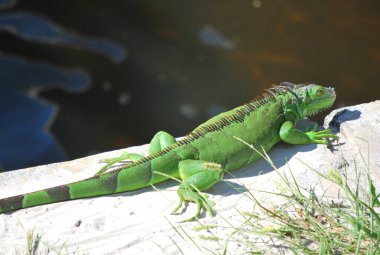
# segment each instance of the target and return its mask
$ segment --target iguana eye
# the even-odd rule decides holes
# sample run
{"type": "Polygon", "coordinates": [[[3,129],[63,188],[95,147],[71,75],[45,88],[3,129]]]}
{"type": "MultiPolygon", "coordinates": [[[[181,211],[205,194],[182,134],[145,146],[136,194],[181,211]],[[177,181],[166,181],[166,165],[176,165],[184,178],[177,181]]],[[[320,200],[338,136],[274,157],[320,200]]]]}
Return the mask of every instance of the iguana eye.
{"type": "Polygon", "coordinates": [[[324,90],[322,89],[318,89],[316,93],[318,96],[322,96],[324,94],[324,90]]]}

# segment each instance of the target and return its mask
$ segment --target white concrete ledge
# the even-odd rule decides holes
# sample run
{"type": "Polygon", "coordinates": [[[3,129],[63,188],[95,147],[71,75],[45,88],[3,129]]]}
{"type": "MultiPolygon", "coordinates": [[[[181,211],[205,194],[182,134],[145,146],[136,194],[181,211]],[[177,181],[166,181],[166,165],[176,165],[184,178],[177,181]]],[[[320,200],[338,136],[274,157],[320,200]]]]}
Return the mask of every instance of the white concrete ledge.
{"type": "MultiPolygon", "coordinates": [[[[279,203],[278,198],[260,193],[254,190],[277,191],[278,175],[265,160],[259,160],[251,166],[234,172],[236,179],[228,176],[209,191],[210,197],[216,204],[217,215],[212,218],[203,214],[199,222],[185,223],[176,222],[193,215],[195,207],[192,203],[182,215],[170,215],[172,210],[178,202],[176,193],[177,183],[171,180],[156,186],[160,191],[155,191],[150,187],[135,191],[94,198],[84,199],[34,207],[0,215],[0,240],[1,254],[25,253],[28,231],[32,230],[36,233],[41,234],[42,246],[57,250],[61,250],[63,254],[178,254],[180,249],[187,254],[199,254],[209,249],[217,253],[222,252],[223,243],[215,241],[205,241],[198,238],[201,233],[194,231],[193,226],[206,225],[227,225],[225,220],[238,226],[243,220],[238,211],[252,212],[255,204],[246,196],[248,188],[261,199],[265,199],[267,205],[279,203]],[[183,230],[198,243],[198,248],[183,231],[183,230]]],[[[330,187],[327,182],[320,184],[320,178],[313,172],[307,169],[302,162],[306,163],[324,173],[333,167],[340,170],[346,168],[350,178],[354,179],[354,159],[360,162],[359,151],[367,158],[367,146],[370,152],[370,170],[379,192],[380,188],[380,100],[372,103],[336,110],[326,118],[325,125],[332,124],[339,129],[340,140],[332,152],[324,145],[308,145],[296,146],[279,144],[268,153],[281,172],[288,172],[290,167],[300,186],[307,187],[316,186],[316,192],[336,195],[336,188],[330,187]]],[[[121,151],[113,151],[71,161],[28,168],[0,174],[0,198],[16,195],[83,179],[92,176],[100,167],[99,160],[119,155],[121,151]]],[[[232,228],[214,228],[212,234],[222,238],[231,234],[232,228]]],[[[243,253],[245,248],[232,243],[229,247],[230,254],[243,253]]],[[[127,148],[129,152],[147,153],[147,145],[127,148]]]]}

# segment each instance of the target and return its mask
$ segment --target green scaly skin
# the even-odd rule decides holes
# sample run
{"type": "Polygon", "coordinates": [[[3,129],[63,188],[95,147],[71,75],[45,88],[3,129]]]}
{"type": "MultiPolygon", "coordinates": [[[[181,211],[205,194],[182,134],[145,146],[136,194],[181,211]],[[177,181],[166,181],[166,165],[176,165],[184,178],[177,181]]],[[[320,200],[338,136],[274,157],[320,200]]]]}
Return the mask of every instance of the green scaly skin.
{"type": "Polygon", "coordinates": [[[137,154],[124,153],[119,157],[105,160],[106,164],[94,177],[68,184],[7,198],[0,199],[0,213],[46,204],[75,199],[105,195],[134,190],[149,186],[171,178],[180,179],[181,183],[177,191],[180,202],[173,212],[180,209],[184,201],[196,202],[197,210],[194,216],[188,220],[193,220],[199,217],[202,207],[212,214],[213,201],[208,200],[207,195],[202,193],[220,181],[223,177],[224,172],[239,169],[257,160],[260,156],[256,151],[251,149],[247,144],[251,144],[256,148],[261,148],[267,151],[280,141],[292,144],[328,144],[328,139],[337,137],[328,130],[303,132],[295,128],[296,122],[331,106],[335,100],[336,96],[333,88],[328,88],[314,84],[302,85],[297,85],[289,83],[283,83],[268,91],[262,99],[256,100],[214,117],[198,127],[182,140],[176,141],[174,137],[165,132],[158,132],[151,141],[149,151],[149,156],[145,157],[137,154]]]}

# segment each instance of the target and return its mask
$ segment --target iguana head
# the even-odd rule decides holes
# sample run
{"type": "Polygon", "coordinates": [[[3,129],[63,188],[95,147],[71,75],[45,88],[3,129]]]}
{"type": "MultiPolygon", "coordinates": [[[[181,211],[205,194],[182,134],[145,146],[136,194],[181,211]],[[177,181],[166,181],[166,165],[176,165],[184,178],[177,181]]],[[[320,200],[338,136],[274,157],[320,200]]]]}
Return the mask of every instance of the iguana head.
{"type": "Polygon", "coordinates": [[[295,84],[286,82],[279,85],[276,90],[283,94],[285,98],[283,108],[287,119],[301,119],[315,114],[319,112],[332,106],[336,98],[335,90],[332,88],[314,84],[295,84]]]}
{"type": "Polygon", "coordinates": [[[335,93],[334,88],[326,87],[314,84],[310,84],[305,86],[299,87],[296,91],[297,96],[301,99],[302,103],[302,114],[305,117],[313,115],[317,113],[322,110],[326,109],[332,106],[336,98],[336,94],[335,93]]]}

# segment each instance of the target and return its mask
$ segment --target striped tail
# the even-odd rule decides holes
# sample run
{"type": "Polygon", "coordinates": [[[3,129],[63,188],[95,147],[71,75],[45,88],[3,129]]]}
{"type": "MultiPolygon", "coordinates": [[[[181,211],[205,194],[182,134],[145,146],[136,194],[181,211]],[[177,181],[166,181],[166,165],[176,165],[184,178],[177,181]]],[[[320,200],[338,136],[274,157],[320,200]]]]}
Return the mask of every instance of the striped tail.
{"type": "Polygon", "coordinates": [[[64,201],[90,197],[94,197],[104,195],[111,194],[133,190],[145,187],[150,185],[152,179],[152,175],[149,161],[136,165],[128,166],[128,168],[123,168],[119,170],[110,172],[103,175],[97,176],[76,182],[29,193],[24,194],[2,199],[0,199],[0,213],[8,212],[30,207],[64,201]]]}

